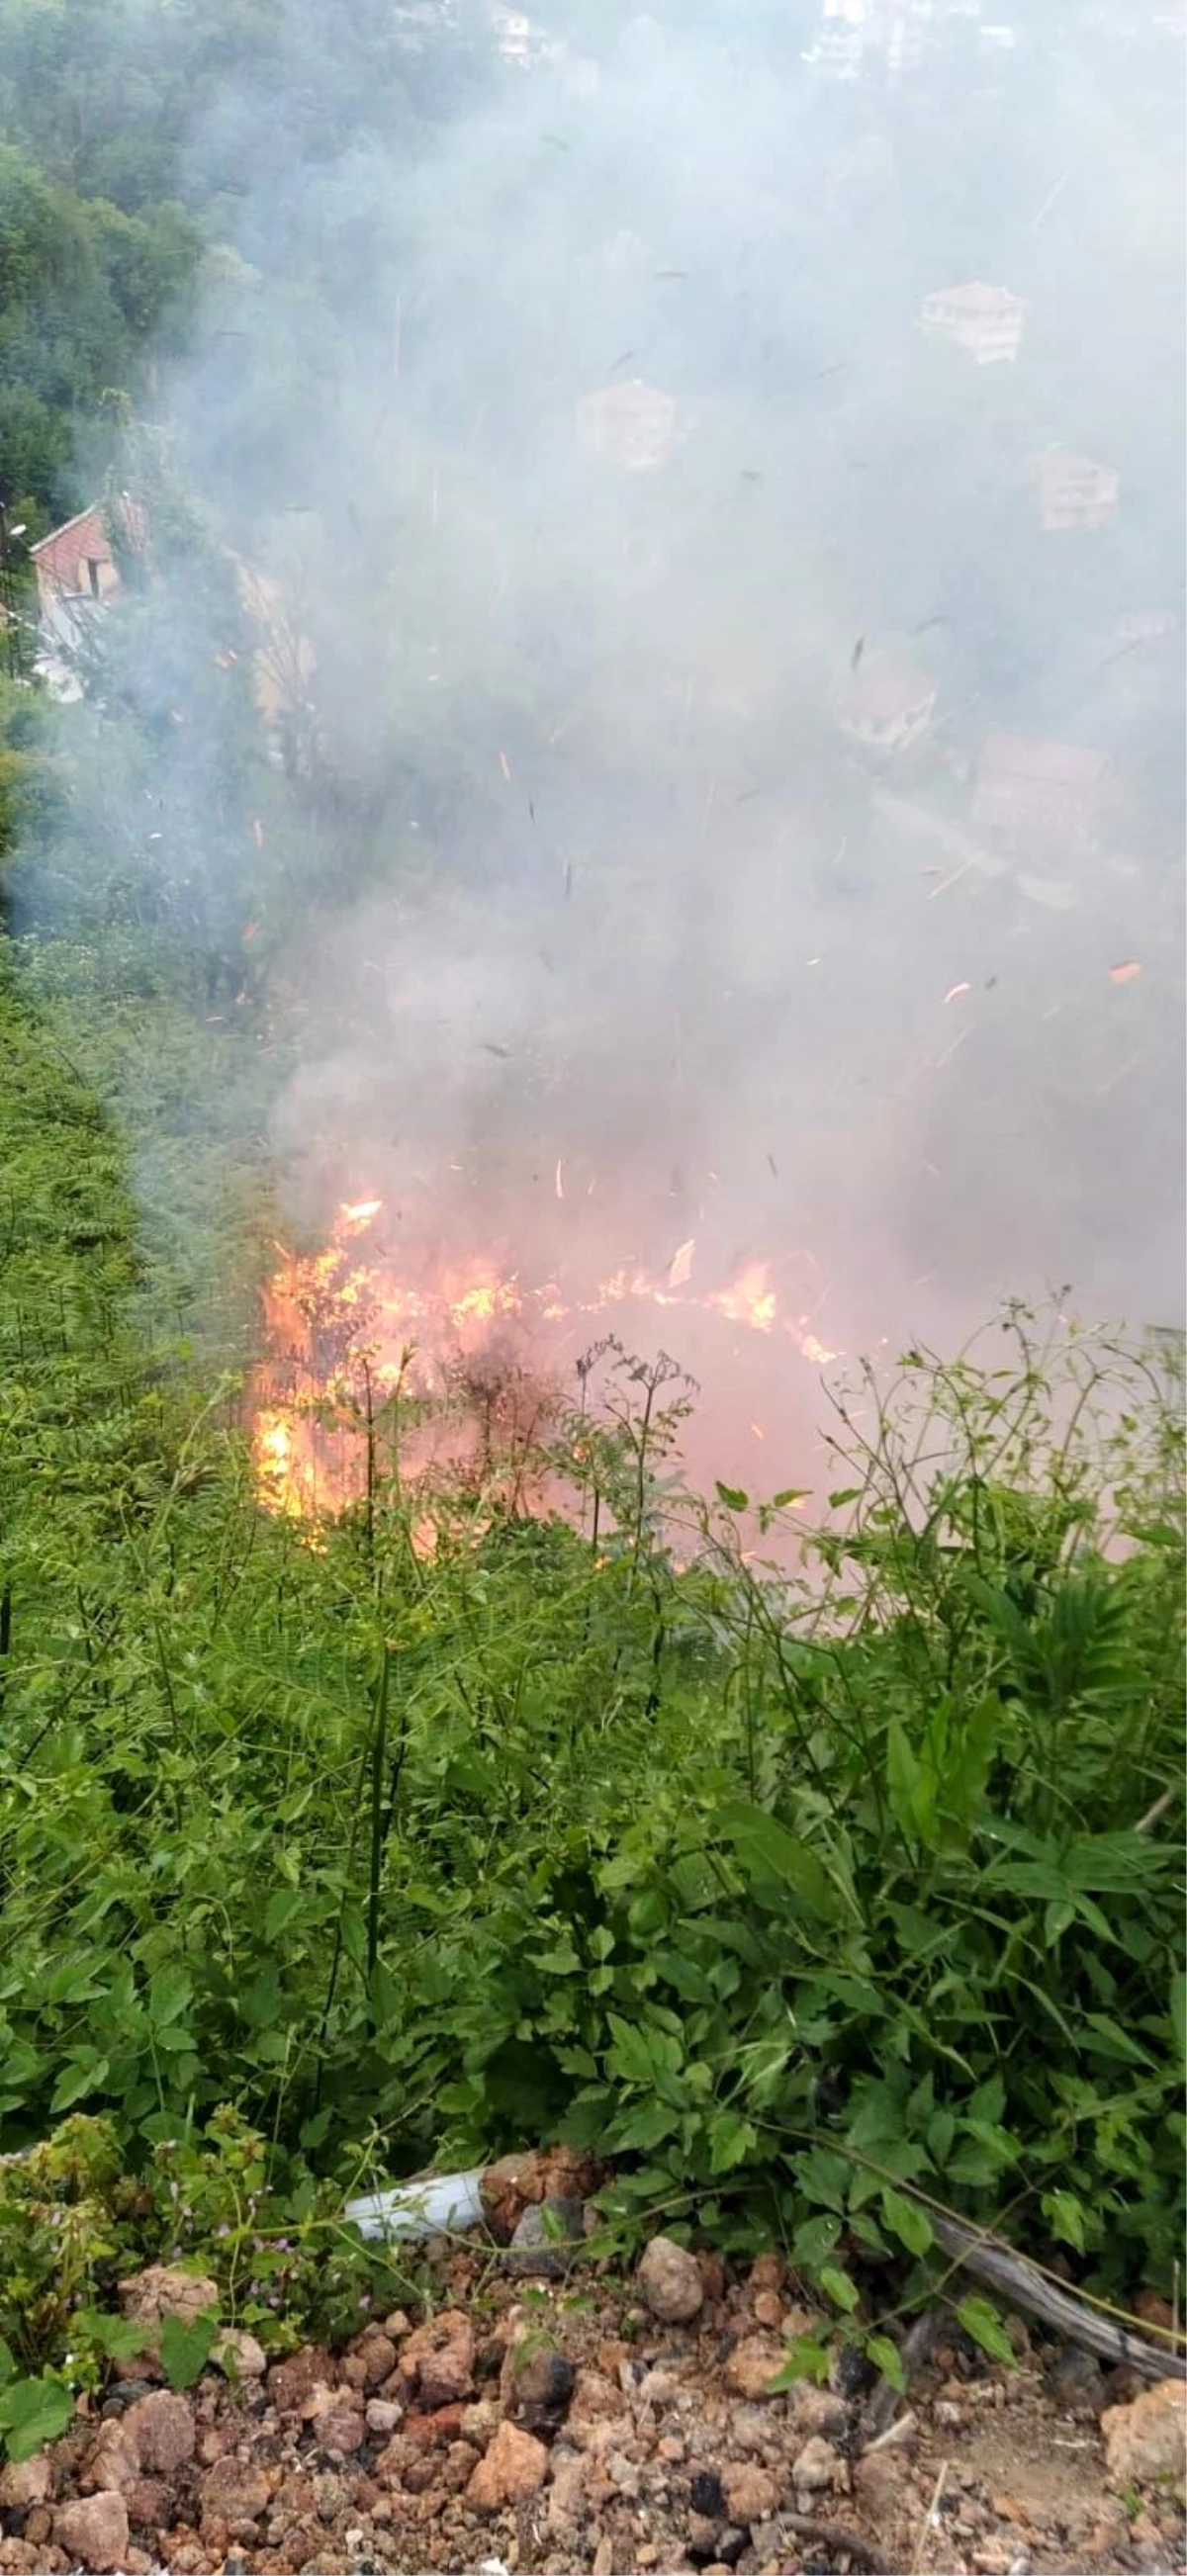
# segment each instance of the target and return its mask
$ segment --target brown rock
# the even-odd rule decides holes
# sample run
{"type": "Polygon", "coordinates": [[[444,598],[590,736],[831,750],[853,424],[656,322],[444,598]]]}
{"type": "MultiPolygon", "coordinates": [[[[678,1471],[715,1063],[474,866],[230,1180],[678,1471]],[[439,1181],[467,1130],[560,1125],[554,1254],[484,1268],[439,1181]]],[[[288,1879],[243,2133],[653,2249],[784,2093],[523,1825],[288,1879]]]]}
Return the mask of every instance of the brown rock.
{"type": "Polygon", "coordinates": [[[60,2505],[53,2516],[54,2543],[90,2571],[112,2571],[121,2567],[128,2547],[129,2530],[127,2509],[123,2496],[110,2490],[60,2505]]]}
{"type": "Polygon", "coordinates": [[[686,2322],[698,2314],[704,2302],[704,2287],[695,2257],[667,2236],[659,2235],[650,2240],[640,2260],[636,2276],[639,2291],[651,2313],[663,2322],[672,2323],[686,2322]]]}
{"type": "Polygon", "coordinates": [[[297,2412],[315,2387],[329,2382],[334,2374],[329,2354],[321,2347],[307,2346],[274,2365],[267,2373],[266,2388],[269,2397],[280,2413],[297,2412]]]}
{"type": "Polygon", "coordinates": [[[531,2434],[506,2421],[500,2425],[484,2457],[476,2465],[465,2488],[468,2502],[478,2510],[491,2511],[526,2499],[540,2490],[548,2470],[549,2454],[544,2444],[531,2434]]]}
{"type": "Polygon", "coordinates": [[[23,2461],[6,2463],[0,2471],[0,2506],[21,2510],[45,2501],[51,2493],[52,2479],[52,2463],[48,2452],[39,2450],[23,2461]]]}
{"type": "Polygon", "coordinates": [[[262,2469],[225,2456],[215,2463],[200,2480],[199,2499],[203,2528],[215,2523],[237,2524],[254,2522],[267,2508],[272,2485],[262,2469]]]}
{"type": "Polygon", "coordinates": [[[351,2456],[363,2446],[366,2430],[362,2409],[355,2399],[354,2392],[334,2392],[330,2406],[316,2418],[316,2434],[320,2449],[333,2458],[339,2459],[351,2456]]]}
{"type": "Polygon", "coordinates": [[[577,2373],[567,2420],[567,2431],[570,2439],[580,2442],[582,2434],[599,2423],[623,2416],[626,2412],[626,2400],[619,2385],[594,2369],[582,2368],[577,2373]]]}
{"type": "Polygon", "coordinates": [[[721,2486],[730,2522],[744,2527],[768,2519],[775,2510],[778,2497],[776,2482],[770,2472],[751,2462],[727,2464],[720,2473],[721,2486]]]}
{"type": "Polygon", "coordinates": [[[503,2376],[504,2403],[514,2419],[543,2439],[551,2439],[561,2426],[573,2393],[576,2375],[573,2364],[563,2355],[526,2337],[509,2348],[503,2376]]]}
{"type": "Polygon", "coordinates": [[[252,2382],[263,2377],[267,2366],[267,2358],[263,2347],[255,2336],[244,2330],[229,2327],[222,2330],[211,2352],[211,2360],[231,2381],[252,2382]]]}
{"type": "Polygon", "coordinates": [[[143,2471],[168,2477],[176,2473],[194,2454],[196,2438],[192,2407],[183,2395],[160,2389],[135,2402],[124,2416],[121,2428],[124,2438],[133,2444],[143,2471]]]}
{"type": "Polygon", "coordinates": [[[399,2357],[400,2376],[416,2387],[422,2409],[430,2411],[474,2396],[474,2335],[468,2319],[461,2311],[445,2310],[413,2331],[402,2346],[399,2357]]]}
{"type": "Polygon", "coordinates": [[[861,2458],[854,2464],[852,2475],[856,2495],[872,2523],[881,2530],[889,2530],[900,2506],[907,2464],[891,2451],[861,2458]]]}
{"type": "Polygon", "coordinates": [[[167,2524],[171,2513],[173,2500],[171,2487],[162,2478],[140,2477],[123,2491],[130,2521],[135,2525],[155,2530],[167,2524]]]}
{"type": "Polygon", "coordinates": [[[129,2434],[125,2419],[114,2418],[101,2422],[93,2444],[85,2456],[79,2470],[78,2483],[83,2492],[125,2492],[141,2474],[141,2464],[134,2436],[129,2434]]]}
{"type": "Polygon", "coordinates": [[[783,2316],[783,2302],[779,2293],[772,2290],[759,2290],[751,2300],[752,2313],[757,2324],[765,2329],[774,2331],[780,2328],[783,2316]]]}
{"type": "Polygon", "coordinates": [[[462,2439],[449,2445],[446,2453],[442,2471],[443,2484],[451,2492],[460,2493],[466,2486],[481,2456],[475,2446],[462,2439]]]}
{"type": "Polygon", "coordinates": [[[796,2487],[809,2493],[826,2491],[845,2482],[845,2464],[832,2444],[822,2437],[814,2434],[796,2456],[792,2468],[792,2478],[796,2487]]]}
{"type": "Polygon", "coordinates": [[[784,2352],[782,2345],[769,2335],[758,2334],[744,2337],[729,2355],[725,2363],[724,2378],[731,2391],[749,2400],[757,2401],[771,2395],[770,2383],[783,2364],[784,2352]]]}
{"type": "Polygon", "coordinates": [[[498,2160],[486,2169],[479,2189],[487,2224],[497,2243],[507,2245],[526,2206],[544,2196],[538,2158],[531,2154],[512,2154],[498,2160]]]}
{"type": "Polygon", "coordinates": [[[192,2323],[202,2314],[219,2309],[219,2294],[216,2282],[171,2266],[155,2265],[122,2281],[118,2290],[124,2318],[145,2328],[145,2345],[135,2356],[114,2362],[115,2376],[120,2379],[161,2377],[159,2329],[165,2316],[173,2316],[183,2323],[192,2323]]]}
{"type": "Polygon", "coordinates": [[[1101,2418],[1108,2483],[1115,2489],[1182,2478],[1187,2444],[1187,2383],[1167,2378],[1144,2390],[1132,2403],[1107,2408],[1101,2418]]]}
{"type": "Polygon", "coordinates": [[[395,2341],[384,2333],[372,2332],[365,2336],[358,2345],[352,2358],[363,2365],[362,2386],[369,2395],[379,2389],[396,2365],[397,2350],[395,2341]]]}
{"type": "Polygon", "coordinates": [[[1144,2288],[1137,2295],[1134,2301],[1134,2311],[1145,2323],[1171,2331],[1176,2323],[1171,2301],[1152,2289],[1144,2288]]]}
{"type": "Polygon", "coordinates": [[[800,2436],[819,2435],[834,2438],[846,2430],[849,2422],[849,2411],[844,2399],[832,2390],[803,2381],[794,2384],[787,2397],[787,2412],[791,2429],[800,2436]]]}
{"type": "Polygon", "coordinates": [[[403,2439],[417,2451],[443,2447],[450,2442],[462,2437],[464,2420],[467,2410],[459,2401],[432,2411],[414,2410],[406,2416],[403,2427],[403,2439]]]}

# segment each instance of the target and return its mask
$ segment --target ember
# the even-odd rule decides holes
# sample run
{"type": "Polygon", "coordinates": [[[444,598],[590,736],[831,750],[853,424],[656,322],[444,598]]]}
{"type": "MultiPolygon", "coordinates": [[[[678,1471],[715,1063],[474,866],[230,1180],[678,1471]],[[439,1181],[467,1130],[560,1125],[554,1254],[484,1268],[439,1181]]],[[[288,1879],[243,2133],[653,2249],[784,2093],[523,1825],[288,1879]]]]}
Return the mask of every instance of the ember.
{"type": "Polygon", "coordinates": [[[416,1277],[401,1274],[374,1235],[383,1202],[369,1199],[341,1205],[327,1246],[315,1255],[281,1252],[280,1264],[263,1295],[267,1357],[257,1373],[253,1444],[260,1498],[268,1509],[303,1519],[342,1508],[360,1493],[367,1473],[365,1440],[396,1396],[403,1400],[400,1473],[416,1477],[436,1461],[472,1455],[479,1414],[490,1433],[493,1408],[523,1414],[507,1390],[533,1386],[537,1408],[546,1406],[546,1387],[571,1374],[597,1320],[629,1307],[686,1308],[766,1336],[785,1336],[804,1360],[817,1369],[839,1356],[812,1330],[813,1314],[782,1311],[770,1264],[753,1261],[722,1288],[692,1291],[693,1243],[682,1244],[662,1278],[625,1265],[582,1295],[565,1291],[555,1278],[531,1282],[480,1257],[441,1265],[416,1277]]]}

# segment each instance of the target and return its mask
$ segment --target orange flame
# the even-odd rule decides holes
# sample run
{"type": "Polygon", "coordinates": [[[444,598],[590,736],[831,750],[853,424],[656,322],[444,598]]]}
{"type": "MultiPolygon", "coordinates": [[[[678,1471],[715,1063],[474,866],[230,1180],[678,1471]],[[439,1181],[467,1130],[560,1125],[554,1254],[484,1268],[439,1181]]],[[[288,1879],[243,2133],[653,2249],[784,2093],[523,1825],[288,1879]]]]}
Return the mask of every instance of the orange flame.
{"type": "Polygon", "coordinates": [[[695,1243],[682,1243],[661,1280],[643,1268],[622,1266],[585,1296],[565,1296],[555,1278],[530,1287],[481,1256],[443,1267],[435,1278],[419,1285],[397,1275],[380,1255],[365,1263],[354,1259],[354,1247],[382,1212],[380,1198],[342,1203],[327,1244],[317,1254],[295,1255],[279,1244],[280,1262],[263,1299],[268,1357],[259,1374],[253,1441],[259,1499],[270,1511],[305,1519],[340,1508],[358,1492],[364,1471],[359,1439],[334,1434],[332,1416],[358,1428],[364,1415],[371,1421],[398,1384],[414,1397],[445,1397],[462,1369],[492,1350],[492,1337],[508,1325],[529,1345],[626,1302],[699,1310],[763,1335],[784,1331],[809,1365],[820,1368],[839,1356],[810,1329],[810,1317],[781,1314],[768,1262],[752,1261],[727,1286],[699,1295],[690,1289],[695,1243]]]}

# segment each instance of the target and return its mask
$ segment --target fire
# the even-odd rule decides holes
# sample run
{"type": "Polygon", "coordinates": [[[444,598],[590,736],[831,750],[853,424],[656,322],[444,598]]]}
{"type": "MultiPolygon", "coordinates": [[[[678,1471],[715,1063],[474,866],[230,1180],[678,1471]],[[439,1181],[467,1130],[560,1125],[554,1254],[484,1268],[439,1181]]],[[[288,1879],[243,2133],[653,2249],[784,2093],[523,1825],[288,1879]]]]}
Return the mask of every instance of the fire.
{"type": "Polygon", "coordinates": [[[253,1439],[259,1497],[267,1509],[306,1520],[340,1508],[358,1494],[365,1472],[362,1434],[375,1439],[388,1400],[397,1390],[408,1399],[409,1426],[401,1432],[400,1472],[414,1476],[437,1454],[427,1418],[435,1404],[442,1413],[459,1387],[472,1410],[479,1398],[471,1373],[489,1359],[504,1370],[514,1349],[531,1352],[538,1370],[572,1363],[596,1320],[627,1304],[700,1311],[761,1336],[786,1335],[805,1361],[820,1368],[839,1356],[812,1331],[810,1315],[783,1313],[769,1262],[751,1261],[723,1287],[695,1292],[690,1284],[697,1248],[693,1239],[681,1244],[662,1275],[626,1263],[583,1295],[567,1293],[555,1278],[532,1284],[481,1256],[442,1264],[416,1278],[403,1275],[371,1239],[384,1205],[378,1197],[342,1203],[326,1246],[312,1255],[295,1254],[278,1243],[279,1265],[263,1294],[267,1357],[258,1374],[253,1439]]]}

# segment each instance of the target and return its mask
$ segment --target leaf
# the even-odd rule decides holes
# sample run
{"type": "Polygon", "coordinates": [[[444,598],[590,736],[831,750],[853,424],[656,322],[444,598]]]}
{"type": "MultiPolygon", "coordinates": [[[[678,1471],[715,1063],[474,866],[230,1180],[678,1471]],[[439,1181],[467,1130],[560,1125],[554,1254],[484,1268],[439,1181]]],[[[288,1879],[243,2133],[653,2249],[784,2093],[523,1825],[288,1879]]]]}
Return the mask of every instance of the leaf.
{"type": "Polygon", "coordinates": [[[16,2364],[11,2349],[3,2337],[0,2337],[0,2388],[15,2374],[16,2364]]]}
{"type": "Polygon", "coordinates": [[[719,1827],[751,1869],[774,1878],[792,1889],[809,1913],[826,1922],[834,1922],[842,1908],[840,1898],[816,1853],[765,1809],[740,1801],[727,1801],[718,1812],[719,1827]]]}
{"type": "Polygon", "coordinates": [[[77,2312],[74,2322],[75,2329],[94,2343],[110,2359],[116,2362],[131,2360],[144,2348],[145,2332],[143,2324],[122,2317],[91,2309],[84,2309],[77,2312]]]}
{"type": "Polygon", "coordinates": [[[1063,2189],[1054,2189],[1042,2195],[1041,2207],[1051,2222],[1053,2234],[1079,2251],[1085,2252],[1084,2210],[1074,2195],[1063,2189]]]}
{"type": "Polygon", "coordinates": [[[274,1891],[265,1909],[263,1923],[263,1933],[266,1941],[273,1941],[287,1928],[301,1908],[304,1901],[301,1890],[285,1887],[274,1891]]]}
{"type": "Polygon", "coordinates": [[[64,2111],[102,2086],[108,2074],[108,2061],[91,2051],[83,2057],[68,2060],[57,2080],[50,2101],[50,2108],[53,2113],[64,2111]]]}
{"type": "Polygon", "coordinates": [[[772,1508],[779,1510],[789,1508],[809,1498],[811,1489],[788,1488],[777,1492],[772,1499],[772,1508]]]}
{"type": "Polygon", "coordinates": [[[1171,1978],[1170,2003],[1170,2017],[1176,2046],[1181,2063],[1187,2063],[1187,1974],[1177,1970],[1171,1978]]]}
{"type": "Polygon", "coordinates": [[[830,2356],[827,2347],[813,2335],[804,2334],[794,2338],[788,2346],[783,2363],[769,2383],[767,2393],[773,2395],[789,2390],[805,2378],[821,2386],[828,2378],[830,2356]]]}
{"type": "Polygon", "coordinates": [[[757,2143],[757,2133],[750,2122],[731,2110],[720,2110],[709,2121],[710,2173],[715,2176],[733,2170],[754,2153],[757,2143]]]}
{"type": "Polygon", "coordinates": [[[172,2315],[164,2318],[160,2333],[161,2358],[170,2386],[177,2392],[194,2384],[201,2374],[218,2334],[218,2318],[216,2310],[207,2310],[188,2323],[172,2315]]]}
{"type": "Polygon", "coordinates": [[[58,2379],[21,2377],[9,2380],[0,2392],[0,2430],[4,2432],[9,2458],[15,2462],[22,2461],[63,2432],[73,2417],[73,2400],[70,2392],[58,2379]]]}
{"type": "Polygon", "coordinates": [[[897,2392],[906,2393],[906,2378],[902,2357],[898,2347],[888,2336],[874,2334],[865,2340],[865,2357],[897,2392]]]}
{"type": "Polygon", "coordinates": [[[192,1979],[179,1961],[167,1962],[151,1979],[148,1999],[151,2019],[157,2031],[176,2022],[192,2000],[193,1992],[192,1979]]]}
{"type": "Polygon", "coordinates": [[[859,2304],[859,2292],[847,2274],[835,2266],[822,2267],[817,2276],[820,2286],[833,2303],[846,2312],[852,2312],[859,2304]]]}
{"type": "Polygon", "coordinates": [[[921,2257],[927,2253],[934,2241],[931,2223],[924,2209],[904,2196],[890,2189],[884,2189],[881,2196],[881,2210],[885,2224],[913,2255],[921,2257]]]}
{"type": "Polygon", "coordinates": [[[748,1494],[742,1488],[732,1487],[717,1480],[716,1492],[719,1499],[725,1507],[734,1512],[743,1512],[749,1508],[748,1494]]]}
{"type": "Polygon", "coordinates": [[[956,2308],[957,2319],[969,2337],[993,2358],[1007,2362],[1014,2362],[1014,2351],[997,2311],[983,2298],[972,2295],[956,2308]]]}

